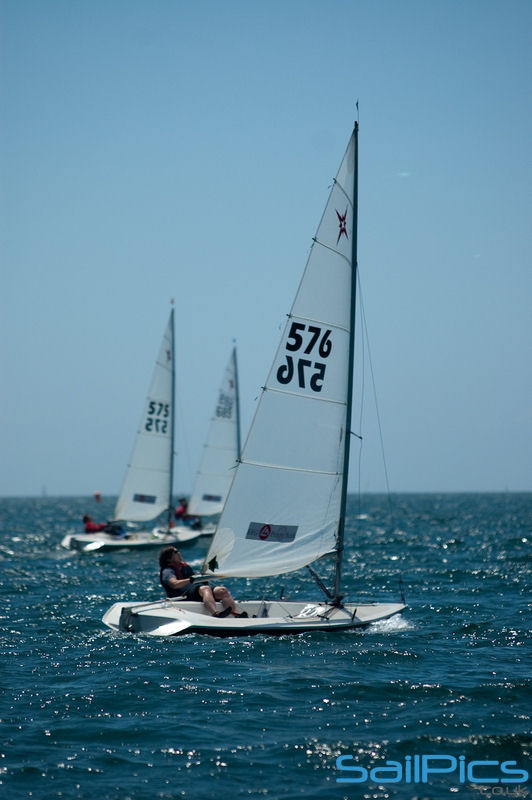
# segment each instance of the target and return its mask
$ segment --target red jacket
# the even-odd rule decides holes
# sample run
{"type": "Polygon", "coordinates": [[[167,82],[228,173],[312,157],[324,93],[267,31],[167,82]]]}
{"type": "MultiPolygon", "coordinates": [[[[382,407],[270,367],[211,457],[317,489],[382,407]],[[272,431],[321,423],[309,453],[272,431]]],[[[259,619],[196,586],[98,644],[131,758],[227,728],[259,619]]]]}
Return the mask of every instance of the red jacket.
{"type": "Polygon", "coordinates": [[[85,523],[85,533],[93,533],[101,531],[106,528],[106,523],[97,524],[93,521],[88,521],[90,522],[85,523]]]}

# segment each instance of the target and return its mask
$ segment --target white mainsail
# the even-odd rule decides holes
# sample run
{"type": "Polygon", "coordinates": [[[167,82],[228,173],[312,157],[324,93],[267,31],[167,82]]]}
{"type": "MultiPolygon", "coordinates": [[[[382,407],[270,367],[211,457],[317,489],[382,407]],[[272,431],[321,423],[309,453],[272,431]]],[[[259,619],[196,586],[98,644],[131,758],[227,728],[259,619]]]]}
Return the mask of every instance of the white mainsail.
{"type": "Polygon", "coordinates": [[[131,458],[114,514],[114,520],[148,521],[157,517],[171,505],[173,451],[174,387],[174,310],[172,309],[164,334],[137,434],[131,458]]]}
{"type": "Polygon", "coordinates": [[[294,571],[336,549],[341,514],[345,445],[348,428],[347,419],[351,320],[353,211],[354,201],[355,138],[353,133],[337,175],[315,237],[308,261],[250,429],[218,527],[205,560],[203,571],[222,576],[260,577],[294,571]]]}
{"type": "Polygon", "coordinates": [[[222,511],[233,477],[240,449],[240,431],[238,391],[238,377],[236,355],[236,349],[234,347],[225,370],[217,401],[211,421],[200,467],[196,477],[194,488],[188,504],[188,514],[196,516],[212,516],[222,511]]]}

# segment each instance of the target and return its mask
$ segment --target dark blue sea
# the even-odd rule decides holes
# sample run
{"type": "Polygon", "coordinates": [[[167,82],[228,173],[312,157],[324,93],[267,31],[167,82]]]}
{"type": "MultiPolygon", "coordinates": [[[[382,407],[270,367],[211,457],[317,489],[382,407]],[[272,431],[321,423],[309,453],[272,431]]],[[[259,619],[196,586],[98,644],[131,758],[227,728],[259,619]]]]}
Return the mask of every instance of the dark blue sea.
{"type": "MultiPolygon", "coordinates": [[[[528,612],[532,521],[532,494],[486,494],[365,496],[349,498],[344,579],[345,596],[352,600],[398,600],[401,575],[408,608],[403,614],[360,631],[224,639],[195,635],[155,638],[110,632],[100,621],[105,610],[118,599],[156,600],[162,596],[158,581],[157,552],[78,554],[61,550],[60,540],[67,532],[80,531],[84,511],[102,520],[112,513],[114,497],[96,505],[93,498],[4,499],[0,501],[1,730],[0,796],[38,800],[127,800],[236,798],[348,800],[355,798],[431,798],[532,797],[530,754],[530,644],[528,612]]],[[[284,595],[285,599],[321,599],[321,592],[306,570],[271,580],[225,580],[237,599],[284,595]]],[[[182,551],[189,562],[200,562],[207,546],[202,542],[182,551]]],[[[318,570],[329,581],[330,567],[324,560],[318,570]]]]}

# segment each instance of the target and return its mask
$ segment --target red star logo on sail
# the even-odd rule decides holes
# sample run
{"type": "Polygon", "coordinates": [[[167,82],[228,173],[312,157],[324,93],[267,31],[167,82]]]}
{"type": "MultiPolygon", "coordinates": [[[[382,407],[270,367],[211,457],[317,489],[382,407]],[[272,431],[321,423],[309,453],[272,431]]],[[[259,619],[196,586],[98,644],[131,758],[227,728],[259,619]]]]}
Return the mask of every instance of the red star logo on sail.
{"type": "Polygon", "coordinates": [[[347,208],[342,216],[336,209],[336,213],[339,221],[339,231],[337,241],[337,245],[342,235],[344,235],[348,238],[347,230],[346,228],[347,208]]]}

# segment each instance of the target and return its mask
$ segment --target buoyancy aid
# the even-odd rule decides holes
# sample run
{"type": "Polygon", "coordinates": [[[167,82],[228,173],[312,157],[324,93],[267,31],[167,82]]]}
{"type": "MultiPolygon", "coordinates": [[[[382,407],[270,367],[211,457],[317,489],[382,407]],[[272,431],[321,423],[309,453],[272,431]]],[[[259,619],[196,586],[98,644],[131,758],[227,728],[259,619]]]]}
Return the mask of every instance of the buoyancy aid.
{"type": "Polygon", "coordinates": [[[180,564],[169,564],[160,569],[160,581],[167,594],[168,597],[177,597],[181,595],[186,587],[186,585],[178,589],[168,586],[163,583],[162,576],[163,571],[170,568],[174,573],[177,580],[182,580],[186,578],[190,578],[194,573],[192,568],[187,563],[183,562],[180,564]]]}

